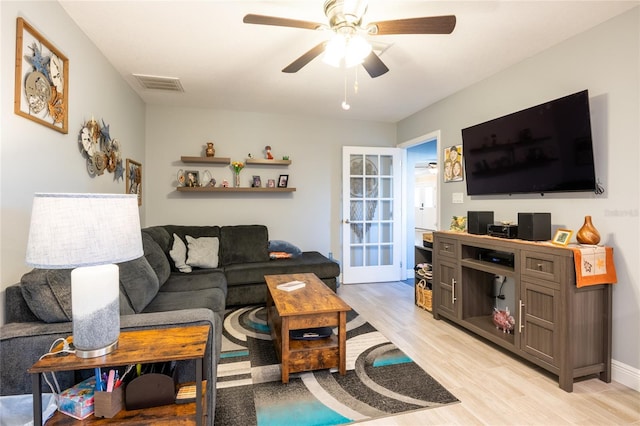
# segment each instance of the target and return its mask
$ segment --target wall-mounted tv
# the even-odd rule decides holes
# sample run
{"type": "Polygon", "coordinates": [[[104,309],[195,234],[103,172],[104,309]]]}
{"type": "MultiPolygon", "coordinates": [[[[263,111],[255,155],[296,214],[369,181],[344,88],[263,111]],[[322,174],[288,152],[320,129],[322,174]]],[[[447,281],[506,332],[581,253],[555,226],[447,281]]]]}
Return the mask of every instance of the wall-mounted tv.
{"type": "Polygon", "coordinates": [[[588,90],[579,92],[469,127],[462,130],[463,154],[465,165],[467,190],[468,195],[563,192],[580,191],[596,191],[596,185],[588,90]]]}

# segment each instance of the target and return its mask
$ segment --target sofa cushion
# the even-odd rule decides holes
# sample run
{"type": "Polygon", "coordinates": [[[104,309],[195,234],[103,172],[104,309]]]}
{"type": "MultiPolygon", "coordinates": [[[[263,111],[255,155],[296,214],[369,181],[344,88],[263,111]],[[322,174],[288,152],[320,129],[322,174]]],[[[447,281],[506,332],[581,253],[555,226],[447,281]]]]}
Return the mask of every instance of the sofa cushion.
{"type": "Polygon", "coordinates": [[[71,286],[70,269],[51,270],[43,269],[35,269],[21,276],[21,288],[22,294],[27,304],[36,317],[47,323],[71,321],[72,317],[71,304],[71,286]]]}
{"type": "Polygon", "coordinates": [[[194,267],[205,268],[218,268],[219,243],[219,237],[205,237],[195,238],[189,235],[186,236],[187,244],[187,265],[194,267]]]}
{"type": "Polygon", "coordinates": [[[119,264],[120,273],[120,282],[125,291],[131,305],[136,313],[140,313],[156,295],[159,289],[159,284],[158,277],[145,257],[143,256],[137,259],[119,264]]]}
{"type": "MultiPolygon", "coordinates": [[[[20,288],[23,297],[27,305],[33,314],[40,320],[49,323],[72,321],[71,296],[71,269],[35,269],[25,274],[21,279],[20,288]]],[[[134,312],[121,286],[119,298],[120,312],[121,315],[132,314],[134,312]]]]}
{"type": "Polygon", "coordinates": [[[223,313],[225,309],[225,292],[219,288],[207,288],[207,289],[178,292],[174,292],[160,291],[151,303],[145,308],[144,312],[162,312],[198,308],[207,308],[219,313],[223,313]]]}
{"type": "Polygon", "coordinates": [[[186,274],[175,272],[171,274],[165,285],[161,287],[160,292],[180,292],[205,289],[210,288],[219,288],[227,295],[227,283],[223,272],[219,269],[195,269],[192,273],[186,274]]]}
{"type": "Polygon", "coordinates": [[[142,228],[142,233],[151,236],[153,239],[160,247],[167,256],[172,246],[172,235],[166,230],[164,226],[153,226],[153,227],[142,228]]]}
{"type": "Polygon", "coordinates": [[[220,245],[220,265],[242,264],[256,262],[264,262],[269,260],[268,243],[268,231],[265,225],[240,225],[236,226],[223,226],[220,231],[221,236],[220,245]]]}
{"type": "Polygon", "coordinates": [[[178,235],[174,233],[173,236],[173,244],[172,248],[169,253],[171,258],[172,259],[177,270],[184,273],[188,273],[192,271],[192,267],[186,264],[187,247],[182,239],[178,235]]]}
{"type": "Polygon", "coordinates": [[[156,274],[158,278],[159,284],[161,286],[166,282],[171,272],[171,267],[167,258],[164,252],[160,246],[149,234],[142,232],[142,238],[144,254],[145,257],[156,274]]]}
{"type": "Polygon", "coordinates": [[[299,257],[279,260],[244,264],[226,265],[224,269],[228,287],[239,285],[257,283],[264,283],[264,275],[303,273],[314,273],[321,279],[337,277],[340,273],[339,265],[317,252],[303,252],[299,257]]]}

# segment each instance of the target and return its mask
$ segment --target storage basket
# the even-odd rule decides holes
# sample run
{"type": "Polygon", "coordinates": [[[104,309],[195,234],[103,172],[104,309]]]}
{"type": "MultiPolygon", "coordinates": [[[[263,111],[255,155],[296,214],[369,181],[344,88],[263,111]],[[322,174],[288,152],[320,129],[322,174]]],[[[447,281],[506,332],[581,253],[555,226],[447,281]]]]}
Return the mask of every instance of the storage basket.
{"type": "Polygon", "coordinates": [[[432,290],[427,288],[426,284],[426,280],[422,279],[416,286],[416,305],[430,312],[432,311],[432,290]]]}
{"type": "Polygon", "coordinates": [[[432,311],[432,291],[429,284],[432,278],[432,273],[431,264],[419,264],[416,268],[416,274],[421,278],[415,287],[416,295],[416,305],[430,312],[432,311]]]}

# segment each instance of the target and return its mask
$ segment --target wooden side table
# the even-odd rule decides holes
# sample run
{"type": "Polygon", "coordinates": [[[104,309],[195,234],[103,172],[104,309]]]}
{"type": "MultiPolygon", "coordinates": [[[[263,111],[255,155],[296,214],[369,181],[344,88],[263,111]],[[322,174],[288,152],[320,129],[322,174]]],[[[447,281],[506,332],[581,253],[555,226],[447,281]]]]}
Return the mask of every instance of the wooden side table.
{"type": "MultiPolygon", "coordinates": [[[[210,326],[206,325],[126,331],[120,333],[118,350],[100,357],[84,359],[71,354],[64,356],[49,356],[38,361],[27,371],[32,374],[34,424],[42,424],[41,373],[49,372],[78,370],[120,366],[134,364],[187,360],[196,360],[196,386],[195,419],[192,407],[189,413],[187,406],[195,404],[184,404],[161,407],[157,407],[159,412],[158,417],[173,416],[191,418],[199,425],[203,424],[202,388],[203,376],[203,363],[210,326]]],[[[123,412],[112,419],[100,419],[92,417],[82,420],[83,424],[94,422],[98,423],[121,422],[127,420],[140,420],[133,412],[123,412]]],[[[75,420],[61,413],[55,413],[52,424],[63,424],[67,420],[75,420]]],[[[134,410],[149,421],[149,414],[156,408],[134,410]]],[[[52,351],[61,350],[61,344],[52,351]]]]}

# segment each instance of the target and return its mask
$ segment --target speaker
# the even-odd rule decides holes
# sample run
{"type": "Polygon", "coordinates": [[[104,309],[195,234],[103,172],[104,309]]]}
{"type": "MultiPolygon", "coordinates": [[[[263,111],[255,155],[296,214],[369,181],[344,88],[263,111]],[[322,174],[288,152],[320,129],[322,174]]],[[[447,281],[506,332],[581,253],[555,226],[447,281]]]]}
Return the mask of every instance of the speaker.
{"type": "Polygon", "coordinates": [[[468,211],[467,216],[467,229],[470,234],[486,235],[488,226],[489,225],[494,223],[494,215],[493,211],[468,211]]]}
{"type": "Polygon", "coordinates": [[[518,213],[518,238],[520,239],[532,241],[546,241],[551,239],[551,213],[518,213]]]}

